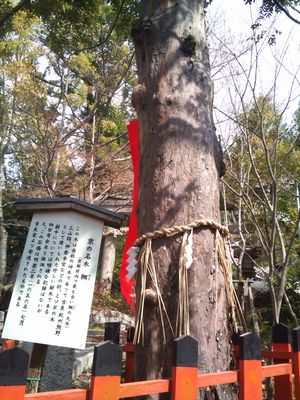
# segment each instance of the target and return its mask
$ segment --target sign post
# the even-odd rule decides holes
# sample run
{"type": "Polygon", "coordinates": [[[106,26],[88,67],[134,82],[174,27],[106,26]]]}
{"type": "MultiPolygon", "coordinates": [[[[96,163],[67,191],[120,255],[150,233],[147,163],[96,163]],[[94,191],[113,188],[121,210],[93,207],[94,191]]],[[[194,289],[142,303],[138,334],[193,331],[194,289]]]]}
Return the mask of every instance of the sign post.
{"type": "Polygon", "coordinates": [[[102,235],[104,225],[119,228],[123,216],[72,198],[55,199],[28,199],[16,201],[17,210],[33,214],[31,223],[5,323],[2,337],[36,343],[81,349],[85,348],[89,319],[102,235]]]}

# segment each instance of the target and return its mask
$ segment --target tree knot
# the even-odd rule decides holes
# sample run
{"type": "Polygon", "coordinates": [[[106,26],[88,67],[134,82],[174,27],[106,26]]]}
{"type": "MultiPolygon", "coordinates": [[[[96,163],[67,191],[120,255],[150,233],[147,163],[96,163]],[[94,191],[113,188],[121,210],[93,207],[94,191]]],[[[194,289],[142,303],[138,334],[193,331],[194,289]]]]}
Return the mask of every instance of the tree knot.
{"type": "Polygon", "coordinates": [[[195,56],[196,45],[196,41],[193,35],[190,34],[182,39],[180,47],[180,49],[186,57],[190,57],[195,56]]]}

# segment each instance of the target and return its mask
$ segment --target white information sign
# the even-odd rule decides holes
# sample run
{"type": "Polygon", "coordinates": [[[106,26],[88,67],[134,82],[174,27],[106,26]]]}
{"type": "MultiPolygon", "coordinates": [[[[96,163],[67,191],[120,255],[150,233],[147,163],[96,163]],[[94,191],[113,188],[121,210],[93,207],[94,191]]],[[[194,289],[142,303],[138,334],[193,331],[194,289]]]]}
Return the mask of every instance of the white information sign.
{"type": "Polygon", "coordinates": [[[98,261],[103,228],[103,222],[73,211],[57,212],[50,211],[34,214],[31,223],[12,296],[3,332],[2,337],[18,340],[81,349],[85,348],[90,312],[98,261]]]}

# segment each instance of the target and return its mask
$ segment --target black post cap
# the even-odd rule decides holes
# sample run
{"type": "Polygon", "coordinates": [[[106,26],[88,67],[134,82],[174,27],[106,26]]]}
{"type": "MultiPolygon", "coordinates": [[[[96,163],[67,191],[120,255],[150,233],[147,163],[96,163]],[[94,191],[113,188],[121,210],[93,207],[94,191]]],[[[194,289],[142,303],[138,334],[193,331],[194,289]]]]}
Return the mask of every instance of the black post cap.
{"type": "Polygon", "coordinates": [[[109,341],[107,341],[95,346],[94,351],[94,355],[92,369],[92,376],[121,376],[121,370],[122,354],[120,346],[116,344],[109,341]]]}
{"type": "Polygon", "coordinates": [[[241,361],[242,360],[261,360],[261,343],[260,339],[256,334],[247,332],[249,333],[242,334],[239,338],[240,356],[241,361]]]}
{"type": "Polygon", "coordinates": [[[292,330],[292,346],[293,352],[300,352],[300,325],[292,330]]]}
{"type": "Polygon", "coordinates": [[[242,334],[241,331],[237,330],[239,331],[233,333],[232,336],[232,344],[235,345],[239,345],[239,338],[241,335],[242,334]]]}
{"type": "Polygon", "coordinates": [[[290,343],[289,328],[285,325],[280,323],[275,325],[274,325],[272,329],[272,343],[290,343]]]}
{"type": "Polygon", "coordinates": [[[27,371],[29,362],[29,357],[28,353],[18,347],[16,347],[3,351],[0,355],[0,386],[26,386],[27,371]]]}
{"type": "Polygon", "coordinates": [[[135,328],[133,327],[129,327],[127,331],[127,342],[133,342],[135,332],[135,328]]]}
{"type": "Polygon", "coordinates": [[[110,322],[105,324],[104,341],[111,341],[117,344],[119,344],[120,340],[120,323],[118,322],[110,322]]]}
{"type": "Polygon", "coordinates": [[[198,343],[195,339],[188,335],[186,335],[173,340],[173,366],[184,367],[192,367],[197,368],[198,364],[198,343]]]}

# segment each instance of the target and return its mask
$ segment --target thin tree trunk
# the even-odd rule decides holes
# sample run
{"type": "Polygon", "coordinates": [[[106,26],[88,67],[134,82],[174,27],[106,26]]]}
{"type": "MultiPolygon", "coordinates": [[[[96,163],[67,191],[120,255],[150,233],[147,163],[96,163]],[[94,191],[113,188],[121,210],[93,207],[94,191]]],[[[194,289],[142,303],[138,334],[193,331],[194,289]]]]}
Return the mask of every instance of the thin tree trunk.
{"type": "MultiPolygon", "coordinates": [[[[218,150],[212,117],[212,87],[204,18],[203,1],[195,0],[168,1],[158,0],[141,0],[141,20],[133,29],[138,70],[139,84],[133,93],[133,103],[137,111],[140,122],[141,140],[140,150],[141,158],[139,175],[140,185],[138,212],[139,234],[170,226],[190,223],[202,217],[220,221],[218,171],[221,166],[221,156],[218,150]]],[[[229,332],[224,278],[215,256],[215,233],[209,229],[197,229],[194,233],[194,262],[188,273],[191,335],[199,341],[199,369],[203,372],[225,370],[229,367],[230,357],[229,332]]],[[[167,343],[163,344],[163,335],[158,306],[146,297],[145,311],[144,344],[137,345],[136,358],[137,379],[154,379],[160,377],[171,377],[172,333],[166,324],[167,343]]],[[[152,245],[160,289],[171,323],[175,327],[178,292],[178,266],[180,237],[154,239],[152,245]]],[[[213,398],[232,399],[229,390],[222,388],[213,398]]],[[[140,295],[140,276],[137,280],[137,299],[140,295]]],[[[199,398],[205,398],[202,392],[199,398]]],[[[165,394],[159,398],[168,398],[165,394]]],[[[158,396],[150,396],[153,400],[158,396]]]]}
{"type": "MultiPolygon", "coordinates": [[[[113,236],[107,236],[102,239],[103,241],[102,253],[101,257],[100,266],[99,280],[100,288],[101,293],[106,294],[110,294],[111,292],[112,281],[113,277],[113,273],[116,255],[116,244],[117,238],[113,236]]],[[[115,229],[109,227],[105,227],[104,232],[111,231],[115,229]]]]}
{"type": "Polygon", "coordinates": [[[248,286],[249,302],[250,307],[251,315],[253,322],[254,330],[257,335],[261,334],[260,333],[260,332],[257,315],[255,307],[253,294],[251,284],[252,283],[248,282],[248,286]]]}
{"type": "Polygon", "coordinates": [[[62,84],[64,88],[63,91],[63,95],[64,97],[62,101],[62,114],[61,129],[59,133],[59,138],[60,144],[57,150],[56,149],[55,160],[55,165],[53,178],[52,189],[54,193],[56,189],[57,185],[59,171],[61,166],[61,151],[62,153],[61,144],[62,144],[61,139],[63,138],[65,131],[65,127],[66,121],[65,119],[66,115],[67,103],[66,99],[68,94],[69,87],[69,83],[70,71],[69,67],[64,67],[63,69],[62,84]],[[66,69],[66,74],[65,72],[66,69]]]}
{"type": "Polygon", "coordinates": [[[58,174],[60,169],[61,163],[61,149],[59,148],[56,153],[55,158],[55,166],[53,178],[52,189],[54,193],[55,193],[57,185],[58,178],[58,174]]]}
{"type": "Polygon", "coordinates": [[[288,307],[289,312],[294,322],[296,328],[298,325],[298,320],[297,315],[296,315],[290,302],[286,292],[284,292],[284,299],[288,307]]]}
{"type": "MultiPolygon", "coordinates": [[[[4,225],[3,206],[3,191],[5,187],[4,163],[4,162],[3,158],[0,161],[0,284],[4,284],[5,275],[6,271],[7,257],[7,232],[4,225]]],[[[3,157],[2,155],[1,158],[3,157]]]]}
{"type": "Polygon", "coordinates": [[[92,133],[91,150],[90,167],[89,186],[89,201],[92,203],[94,199],[94,190],[95,184],[94,180],[95,162],[95,153],[94,155],[95,149],[95,141],[96,121],[96,115],[93,116],[92,129],[92,133]]]}

